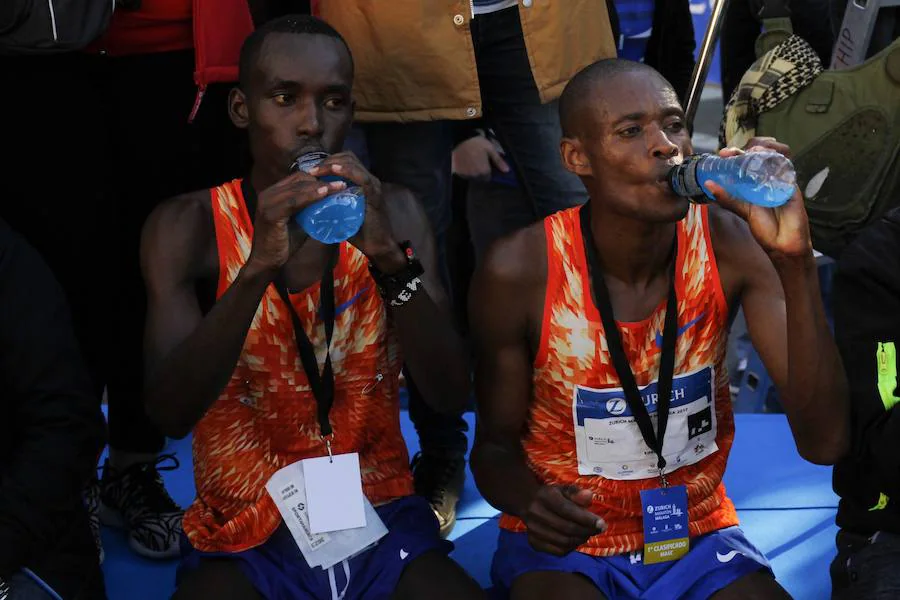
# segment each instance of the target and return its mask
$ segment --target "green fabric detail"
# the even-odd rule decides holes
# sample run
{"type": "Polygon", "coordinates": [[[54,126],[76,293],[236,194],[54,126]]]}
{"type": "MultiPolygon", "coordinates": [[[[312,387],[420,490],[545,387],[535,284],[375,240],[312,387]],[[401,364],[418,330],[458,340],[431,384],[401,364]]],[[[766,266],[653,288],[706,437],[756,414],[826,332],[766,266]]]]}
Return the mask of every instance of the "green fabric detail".
{"type": "Polygon", "coordinates": [[[883,493],[880,493],[879,499],[877,504],[873,507],[869,509],[870,513],[872,511],[882,510],[885,509],[889,501],[889,497],[883,493]]]}
{"type": "Polygon", "coordinates": [[[881,399],[886,410],[890,410],[900,399],[894,393],[898,386],[897,371],[896,349],[894,342],[879,342],[877,353],[877,383],[881,399]]]}

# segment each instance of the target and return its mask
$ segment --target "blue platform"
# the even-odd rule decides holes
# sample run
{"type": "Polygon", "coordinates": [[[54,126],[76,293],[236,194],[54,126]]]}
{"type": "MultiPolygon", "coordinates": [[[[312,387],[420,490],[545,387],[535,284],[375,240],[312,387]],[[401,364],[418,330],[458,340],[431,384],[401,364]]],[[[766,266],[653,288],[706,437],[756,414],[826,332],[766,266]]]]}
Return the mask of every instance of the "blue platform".
{"type": "MultiPolygon", "coordinates": [[[[836,497],[831,490],[831,469],[806,463],[797,455],[784,414],[737,414],[736,419],[736,438],[725,480],[729,495],[736,504],[743,527],[749,539],[769,557],[779,581],[797,600],[820,600],[830,597],[828,566],[834,554],[836,497]]],[[[176,561],[158,562],[146,560],[131,553],[121,532],[104,529],[103,539],[106,556],[104,567],[110,600],[161,600],[169,597],[173,590],[176,561]]],[[[497,512],[480,497],[469,473],[458,513],[458,522],[451,536],[456,545],[453,557],[485,587],[489,587],[489,568],[497,537],[497,512]]],[[[182,468],[164,474],[167,486],[176,501],[187,507],[194,495],[189,440],[173,442],[167,451],[177,453],[182,468]]],[[[402,426],[411,454],[417,450],[418,441],[405,410],[402,416],[402,426]]],[[[468,414],[471,444],[473,415],[468,414]]]]}

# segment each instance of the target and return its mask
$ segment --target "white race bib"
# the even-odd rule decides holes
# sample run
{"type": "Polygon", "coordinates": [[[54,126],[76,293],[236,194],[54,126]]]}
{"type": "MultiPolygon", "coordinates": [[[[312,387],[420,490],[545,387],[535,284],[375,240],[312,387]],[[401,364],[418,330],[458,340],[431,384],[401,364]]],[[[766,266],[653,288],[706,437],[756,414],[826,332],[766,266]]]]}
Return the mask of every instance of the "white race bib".
{"type": "MultiPolygon", "coordinates": [[[[579,475],[598,475],[615,480],[636,480],[659,476],[656,455],[646,444],[621,388],[594,389],[575,385],[572,404],[579,475]]],[[[693,464],[717,451],[716,438],[717,429],[715,403],[714,368],[709,366],[689,374],[674,376],[669,414],[663,447],[663,455],[667,464],[665,472],[670,473],[683,466],[693,464]]],[[[657,381],[638,389],[655,429],[657,425],[657,381]]]]}

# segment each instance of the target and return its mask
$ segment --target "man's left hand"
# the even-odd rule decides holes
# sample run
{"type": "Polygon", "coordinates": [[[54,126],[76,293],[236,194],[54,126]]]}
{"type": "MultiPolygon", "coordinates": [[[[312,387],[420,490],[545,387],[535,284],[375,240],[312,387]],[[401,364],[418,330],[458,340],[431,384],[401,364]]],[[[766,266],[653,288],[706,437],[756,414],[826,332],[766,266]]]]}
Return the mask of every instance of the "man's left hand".
{"type": "Polygon", "coordinates": [[[385,273],[397,272],[405,266],[406,258],[393,236],[383,197],[381,182],[365,168],[352,152],[342,152],[330,156],[309,172],[316,177],[331,175],[343,178],[352,183],[361,187],[366,200],[366,212],[364,221],[359,231],[349,241],[370,259],[374,267],[385,273]]]}
{"type": "MultiPolygon", "coordinates": [[[[721,206],[743,218],[748,223],[751,233],[763,249],[772,257],[803,257],[811,255],[812,247],[807,215],[802,194],[797,187],[789,201],[780,207],[769,208],[751,204],[726,193],[722,187],[708,181],[705,186],[715,196],[716,200],[721,206]]],[[[747,152],[762,151],[774,151],[790,158],[790,148],[772,138],[764,137],[755,137],[750,140],[745,148],[747,152]]],[[[719,156],[726,157],[738,155],[744,151],[734,148],[720,150],[719,156]]]]}

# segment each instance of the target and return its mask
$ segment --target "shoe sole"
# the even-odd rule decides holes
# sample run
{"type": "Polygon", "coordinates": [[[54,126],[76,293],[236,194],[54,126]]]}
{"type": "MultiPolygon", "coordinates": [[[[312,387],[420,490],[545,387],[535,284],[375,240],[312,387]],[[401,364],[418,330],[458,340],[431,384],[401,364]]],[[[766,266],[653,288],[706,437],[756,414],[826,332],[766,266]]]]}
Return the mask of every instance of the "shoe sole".
{"type": "Polygon", "coordinates": [[[445,540],[451,533],[455,526],[456,520],[456,516],[455,511],[450,520],[441,527],[439,531],[440,537],[445,540]]]}
{"type": "Polygon", "coordinates": [[[166,560],[180,557],[180,547],[173,550],[157,552],[148,549],[138,543],[130,534],[127,522],[121,512],[106,505],[101,501],[99,507],[99,516],[102,524],[125,532],[128,540],[128,545],[133,552],[145,558],[156,560],[166,560]]]}

